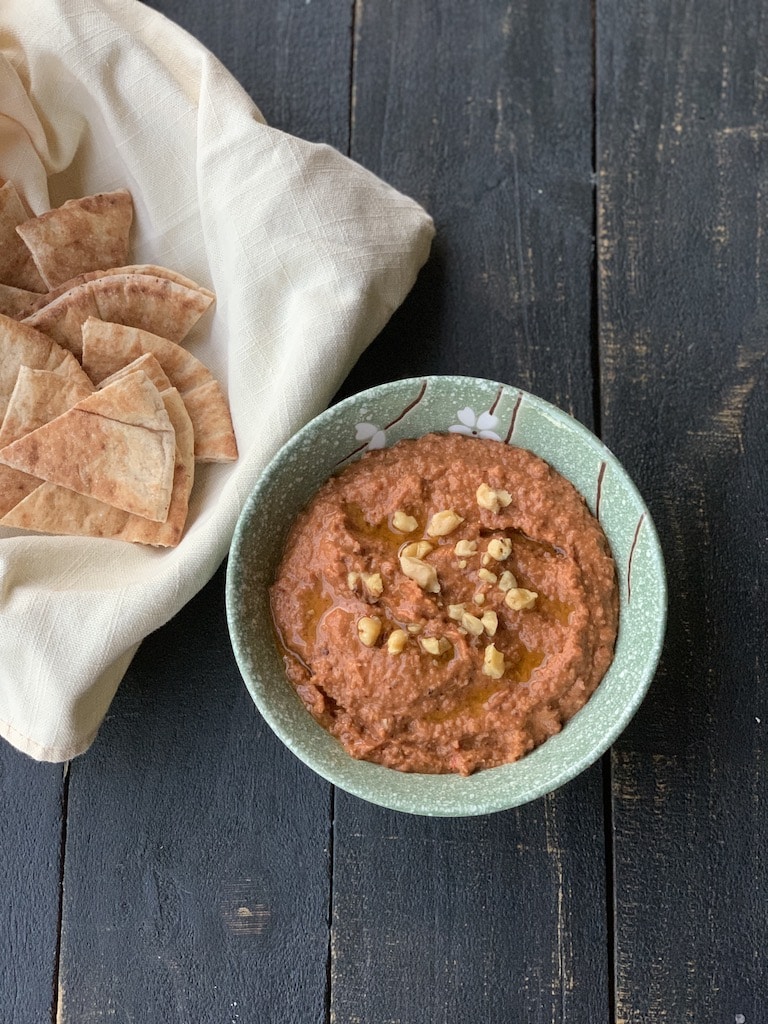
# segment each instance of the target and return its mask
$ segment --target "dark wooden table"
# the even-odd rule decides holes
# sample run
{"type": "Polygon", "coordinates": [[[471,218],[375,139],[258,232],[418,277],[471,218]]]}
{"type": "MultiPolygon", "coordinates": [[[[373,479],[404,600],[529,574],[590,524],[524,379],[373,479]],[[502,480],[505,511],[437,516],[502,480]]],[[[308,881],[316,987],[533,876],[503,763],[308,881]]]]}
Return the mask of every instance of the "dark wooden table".
{"type": "Polygon", "coordinates": [[[520,385],[566,408],[601,435],[641,486],[659,529],[669,570],[670,616],[662,667],[639,714],[608,756],[562,790],[519,809],[476,819],[434,820],[385,811],[331,788],[295,759],[262,723],[242,684],[230,649],[224,617],[223,569],[171,623],[143,643],[92,750],[66,767],[33,763],[4,744],[0,750],[0,1020],[2,1024],[120,1022],[407,1024],[468,1022],[764,1024],[768,1017],[766,575],[768,256],[768,8],[754,0],[488,0],[475,4],[453,0],[155,0],[155,5],[208,45],[241,81],[272,124],[310,140],[329,142],[423,203],[437,221],[433,254],[411,295],[344,384],[345,394],[383,380],[429,372],[467,373],[520,385]]]}

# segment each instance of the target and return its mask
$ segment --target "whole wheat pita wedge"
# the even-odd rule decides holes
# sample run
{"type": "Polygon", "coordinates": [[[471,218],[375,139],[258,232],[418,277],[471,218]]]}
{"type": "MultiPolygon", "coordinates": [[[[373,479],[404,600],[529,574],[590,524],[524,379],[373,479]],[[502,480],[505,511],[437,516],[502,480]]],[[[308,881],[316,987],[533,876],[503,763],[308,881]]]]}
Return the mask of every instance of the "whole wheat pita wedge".
{"type": "Polygon", "coordinates": [[[142,370],[155,385],[161,394],[172,386],[170,381],[156,357],[150,352],[146,352],[99,382],[98,388],[102,389],[112,383],[138,370],[142,370]]]}
{"type": "Polygon", "coordinates": [[[197,461],[216,462],[234,461],[237,457],[237,446],[228,405],[220,387],[203,363],[182,347],[167,339],[139,329],[89,318],[83,326],[83,365],[90,378],[97,384],[147,351],[155,356],[172,384],[179,391],[187,406],[195,432],[195,457],[197,461]]]}
{"type": "Polygon", "coordinates": [[[211,300],[215,300],[215,293],[191,279],[169,268],[151,264],[141,264],[139,265],[128,265],[96,270],[81,274],[63,283],[56,288],[47,292],[45,298],[46,303],[52,301],[67,291],[84,283],[103,277],[119,275],[146,275],[170,280],[189,289],[198,291],[211,300]]]}
{"type": "Polygon", "coordinates": [[[176,446],[173,488],[168,517],[164,523],[152,522],[66,488],[47,482],[38,485],[35,489],[0,520],[0,525],[32,530],[43,533],[108,538],[165,547],[177,546],[181,538],[187,518],[189,497],[194,477],[193,432],[189,417],[177,391],[171,388],[161,395],[175,430],[176,446]]]}
{"type": "Polygon", "coordinates": [[[136,372],[90,395],[64,414],[1,449],[0,462],[30,474],[90,496],[137,515],[160,522],[167,519],[173,483],[175,452],[174,430],[164,404],[156,388],[143,372],[136,372]]]}
{"type": "Polygon", "coordinates": [[[71,352],[79,359],[82,352],[82,342],[81,331],[82,325],[89,316],[98,316],[98,307],[92,293],[90,283],[86,283],[70,290],[51,302],[43,306],[21,321],[25,325],[32,327],[55,340],[60,346],[71,352]]]}
{"type": "Polygon", "coordinates": [[[6,181],[0,188],[0,281],[14,287],[40,293],[46,291],[46,286],[35,265],[30,251],[16,232],[16,226],[27,220],[29,215],[12,181],[6,181]]]}
{"type": "Polygon", "coordinates": [[[178,343],[185,337],[214,301],[196,288],[189,288],[172,280],[145,274],[116,274],[100,276],[65,292],[27,318],[23,322],[42,331],[79,357],[82,352],[82,325],[89,316],[150,331],[178,343]]]}
{"type": "Polygon", "coordinates": [[[91,383],[78,362],[71,353],[61,347],[49,337],[26,325],[7,317],[0,315],[0,417],[4,416],[9,399],[15,385],[20,366],[25,365],[33,369],[46,369],[76,380],[87,386],[91,383]]]}
{"type": "Polygon", "coordinates": [[[0,281],[0,313],[14,319],[21,320],[31,315],[48,302],[46,293],[42,294],[5,284],[0,281]]]}
{"type": "Polygon", "coordinates": [[[101,193],[67,201],[62,206],[19,224],[16,228],[17,233],[24,241],[47,288],[53,288],[81,273],[126,264],[129,250],[129,236],[133,215],[133,202],[130,194],[125,188],[109,193],[101,193]]]}
{"type": "MultiPolygon", "coordinates": [[[[21,366],[0,430],[0,449],[67,411],[93,391],[92,386],[50,371],[31,369],[21,366]]],[[[40,485],[40,479],[0,463],[0,516],[4,515],[40,485]]]]}

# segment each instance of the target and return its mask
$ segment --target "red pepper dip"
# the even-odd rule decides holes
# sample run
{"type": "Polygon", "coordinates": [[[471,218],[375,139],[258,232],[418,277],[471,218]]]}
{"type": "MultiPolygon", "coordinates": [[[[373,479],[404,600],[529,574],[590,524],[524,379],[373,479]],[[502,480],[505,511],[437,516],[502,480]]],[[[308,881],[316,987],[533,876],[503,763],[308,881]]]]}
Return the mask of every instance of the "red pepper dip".
{"type": "Polygon", "coordinates": [[[327,481],[293,525],[270,597],[273,617],[288,676],[308,710],[355,757],[409,772],[468,774],[519,759],[554,734],[586,703],[611,664],[618,626],[618,591],[614,563],[603,531],[574,487],[537,455],[499,442],[453,434],[434,434],[369,453],[327,481]]]}

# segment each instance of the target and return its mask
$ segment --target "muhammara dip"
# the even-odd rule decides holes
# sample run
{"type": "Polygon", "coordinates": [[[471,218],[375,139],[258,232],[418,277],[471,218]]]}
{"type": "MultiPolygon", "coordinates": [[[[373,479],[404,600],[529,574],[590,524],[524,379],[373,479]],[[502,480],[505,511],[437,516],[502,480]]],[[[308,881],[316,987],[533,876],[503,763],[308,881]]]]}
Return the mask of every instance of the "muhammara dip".
{"type": "Polygon", "coordinates": [[[526,451],[491,440],[434,434],[370,453],[328,481],[293,526],[271,595],[273,615],[289,678],[310,712],[355,757],[410,772],[467,774],[518,759],[556,733],[588,700],[612,661],[618,618],[618,596],[614,564],[603,531],[574,487],[539,458],[526,451]]]}

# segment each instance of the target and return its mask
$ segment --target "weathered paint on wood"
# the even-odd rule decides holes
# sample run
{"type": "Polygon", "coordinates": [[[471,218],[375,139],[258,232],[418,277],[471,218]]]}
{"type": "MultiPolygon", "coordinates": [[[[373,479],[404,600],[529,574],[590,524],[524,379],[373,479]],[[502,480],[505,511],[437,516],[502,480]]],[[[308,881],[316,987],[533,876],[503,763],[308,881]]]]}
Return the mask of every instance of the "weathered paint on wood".
{"type": "Polygon", "coordinates": [[[170,624],[148,638],[139,650],[92,750],[71,765],[59,984],[59,1024],[80,1024],[84,1021],[223,1021],[247,1024],[323,1022],[325,1009],[329,866],[330,787],[307,769],[280,744],[257,713],[241,681],[228,642],[224,617],[223,572],[219,574],[170,624]]]}
{"type": "MultiPolygon", "coordinates": [[[[363,359],[344,388],[350,390],[391,378],[430,371],[487,376],[527,387],[571,409],[589,424],[592,418],[591,336],[592,194],[591,32],[589,3],[445,5],[357,4],[351,155],[424,203],[438,224],[434,254],[410,298],[363,359]]],[[[571,786],[528,807],[482,819],[432,820],[386,812],[339,792],[335,802],[331,1008],[334,1024],[384,1024],[391,1021],[591,1022],[608,1019],[607,909],[601,767],[597,765],[571,786]]]]}
{"type": "Polygon", "coordinates": [[[3,742],[0,746],[0,1020],[25,1024],[48,1024],[55,1002],[58,955],[57,945],[60,904],[60,877],[66,789],[65,766],[35,763],[3,742]]]}
{"type": "Polygon", "coordinates": [[[768,24],[759,5],[705,1],[691,5],[649,0],[622,6],[597,0],[600,323],[604,438],[634,475],[657,521],[668,564],[670,591],[669,630],[662,670],[636,720],[614,753],[617,1020],[628,1024],[763,1020],[768,1006],[768,915],[768,815],[764,798],[768,707],[766,688],[766,565],[768,297],[768,133],[767,124],[768,24]]]}

